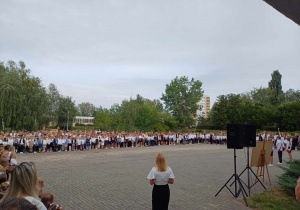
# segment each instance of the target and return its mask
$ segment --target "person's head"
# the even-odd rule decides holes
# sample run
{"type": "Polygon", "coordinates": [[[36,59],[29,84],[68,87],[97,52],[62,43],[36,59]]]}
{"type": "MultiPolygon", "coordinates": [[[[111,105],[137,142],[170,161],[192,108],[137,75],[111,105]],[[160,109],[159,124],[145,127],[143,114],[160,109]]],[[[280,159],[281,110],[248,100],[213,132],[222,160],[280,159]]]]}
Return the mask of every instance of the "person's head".
{"type": "Polygon", "coordinates": [[[14,152],[12,152],[10,157],[12,158],[10,159],[14,158],[12,159],[16,159],[16,153],[14,152]]]}
{"type": "Polygon", "coordinates": [[[158,153],[156,157],[156,166],[159,172],[160,171],[166,171],[168,167],[166,163],[164,155],[162,153],[158,153]]]}
{"type": "Polygon", "coordinates": [[[8,151],[5,151],[1,152],[1,158],[7,158],[9,153],[8,151]]]}
{"type": "Polygon", "coordinates": [[[4,151],[4,146],[0,146],[0,153],[2,154],[4,151]]]}
{"type": "Polygon", "coordinates": [[[9,163],[8,159],[6,158],[2,158],[0,162],[0,165],[4,166],[2,167],[6,169],[10,164],[9,163]]]}
{"type": "Polygon", "coordinates": [[[6,199],[14,197],[20,197],[21,195],[30,196],[35,198],[38,199],[38,196],[40,189],[38,181],[38,176],[36,168],[34,163],[30,162],[24,162],[15,167],[11,174],[11,178],[10,185],[4,196],[4,199],[6,199]]]}
{"type": "Polygon", "coordinates": [[[15,151],[15,147],[13,146],[9,146],[8,151],[12,152],[15,151]]]}
{"type": "Polygon", "coordinates": [[[45,185],[44,179],[41,177],[39,177],[39,184],[42,189],[45,185]]]}
{"type": "Polygon", "coordinates": [[[0,209],[3,210],[25,210],[23,209],[30,210],[37,210],[37,207],[34,205],[30,203],[30,202],[23,198],[9,198],[5,200],[3,200],[0,204],[0,209]]]}
{"type": "Polygon", "coordinates": [[[40,198],[42,203],[46,206],[47,210],[49,208],[51,203],[54,203],[54,197],[52,193],[48,192],[44,192],[39,194],[39,198],[40,198]]]}
{"type": "Polygon", "coordinates": [[[0,184],[0,189],[1,187],[2,192],[6,191],[9,185],[9,183],[8,182],[4,182],[0,184]]]}
{"type": "Polygon", "coordinates": [[[11,174],[13,170],[14,170],[16,166],[8,166],[6,169],[6,173],[9,174],[11,174]]]}
{"type": "Polygon", "coordinates": [[[3,182],[7,182],[7,175],[5,174],[0,174],[0,184],[5,183],[3,182]]]}

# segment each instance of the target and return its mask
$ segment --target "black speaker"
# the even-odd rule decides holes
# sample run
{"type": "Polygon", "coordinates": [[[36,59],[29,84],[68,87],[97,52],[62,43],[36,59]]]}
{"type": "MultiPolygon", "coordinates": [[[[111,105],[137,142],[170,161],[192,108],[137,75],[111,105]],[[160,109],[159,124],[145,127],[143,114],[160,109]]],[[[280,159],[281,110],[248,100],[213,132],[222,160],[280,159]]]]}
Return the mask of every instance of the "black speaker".
{"type": "Polygon", "coordinates": [[[243,147],[243,141],[241,137],[242,137],[242,125],[240,124],[227,124],[227,148],[230,149],[242,149],[243,147]]]}
{"type": "Polygon", "coordinates": [[[227,124],[227,148],[230,149],[241,149],[245,146],[246,147],[256,147],[256,127],[255,125],[243,124],[227,124]]]}
{"type": "Polygon", "coordinates": [[[245,130],[243,138],[245,148],[246,147],[256,147],[256,125],[252,125],[249,124],[245,125],[244,126],[244,130],[245,130]]]}

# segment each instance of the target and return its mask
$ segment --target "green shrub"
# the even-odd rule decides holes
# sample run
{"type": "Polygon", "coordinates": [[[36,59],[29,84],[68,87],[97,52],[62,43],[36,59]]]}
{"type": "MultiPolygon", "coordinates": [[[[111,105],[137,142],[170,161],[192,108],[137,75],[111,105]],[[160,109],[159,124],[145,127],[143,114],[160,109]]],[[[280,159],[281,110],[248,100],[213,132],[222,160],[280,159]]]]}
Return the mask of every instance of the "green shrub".
{"type": "Polygon", "coordinates": [[[279,176],[278,177],[279,180],[278,183],[279,184],[285,188],[288,192],[294,195],[295,195],[295,188],[297,184],[297,180],[300,176],[300,160],[296,160],[292,161],[287,161],[287,166],[278,166],[283,169],[284,173],[283,175],[279,176]]]}

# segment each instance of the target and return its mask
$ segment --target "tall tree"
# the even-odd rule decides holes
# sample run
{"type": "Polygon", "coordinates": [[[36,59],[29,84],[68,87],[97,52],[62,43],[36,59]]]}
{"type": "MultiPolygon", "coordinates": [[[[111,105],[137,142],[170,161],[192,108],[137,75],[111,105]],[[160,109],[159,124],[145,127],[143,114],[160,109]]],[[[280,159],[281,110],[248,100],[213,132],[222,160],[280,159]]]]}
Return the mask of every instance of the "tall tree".
{"type": "MultiPolygon", "coordinates": [[[[111,128],[112,126],[113,130],[120,131],[124,131],[126,127],[125,119],[123,117],[123,108],[122,106],[118,104],[114,104],[109,111],[111,118],[111,128]]],[[[96,115],[96,120],[97,118],[97,116],[99,115],[96,115]]],[[[99,111],[96,113],[98,114],[99,111]]]]}
{"type": "Polygon", "coordinates": [[[57,111],[59,107],[59,103],[61,98],[59,91],[58,91],[56,86],[52,83],[50,84],[49,85],[48,90],[47,92],[49,96],[49,100],[48,113],[49,123],[50,121],[52,125],[56,125],[58,120],[58,111],[57,111]]]}
{"type": "Polygon", "coordinates": [[[61,129],[66,130],[68,127],[69,131],[72,126],[73,120],[77,111],[75,104],[75,101],[72,100],[72,98],[67,96],[68,97],[61,96],[58,102],[58,107],[56,111],[56,115],[58,116],[58,122],[57,120],[58,125],[61,129]]]}
{"type": "Polygon", "coordinates": [[[21,79],[19,76],[19,74],[15,68],[16,64],[12,64],[10,61],[10,65],[6,66],[4,71],[2,65],[2,71],[0,79],[0,121],[4,122],[4,126],[13,129],[17,129],[15,128],[22,129],[22,112],[23,92],[23,88],[21,79]]]}
{"type": "Polygon", "coordinates": [[[195,114],[198,107],[197,102],[199,102],[203,95],[202,84],[199,80],[194,80],[194,77],[190,80],[186,76],[182,77],[177,77],[168,84],[166,86],[165,94],[162,94],[161,100],[163,100],[167,110],[171,112],[171,113],[176,119],[179,123],[179,126],[184,127],[191,126],[195,124],[193,117],[195,114]]]}
{"type": "Polygon", "coordinates": [[[271,102],[274,106],[275,105],[279,104],[283,102],[283,93],[281,81],[282,75],[278,72],[280,71],[276,70],[271,74],[271,79],[268,84],[269,89],[274,91],[273,94],[273,98],[272,96],[271,102]]]}
{"type": "Polygon", "coordinates": [[[20,61],[18,64],[12,61],[8,61],[6,67],[1,61],[0,66],[0,119],[5,123],[5,127],[12,129],[20,129],[35,130],[39,128],[42,123],[44,123],[44,117],[46,112],[48,99],[45,89],[42,85],[40,80],[38,77],[34,77],[30,75],[30,70],[26,68],[25,62],[20,61]]]}

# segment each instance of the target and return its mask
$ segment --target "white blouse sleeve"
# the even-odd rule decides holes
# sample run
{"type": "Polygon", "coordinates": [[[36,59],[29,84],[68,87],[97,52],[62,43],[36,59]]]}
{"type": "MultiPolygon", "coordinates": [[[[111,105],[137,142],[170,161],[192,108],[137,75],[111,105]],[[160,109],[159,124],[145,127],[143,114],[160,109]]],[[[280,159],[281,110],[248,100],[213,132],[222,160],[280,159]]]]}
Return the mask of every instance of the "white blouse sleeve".
{"type": "Polygon", "coordinates": [[[155,179],[155,174],[154,176],[155,168],[152,168],[147,177],[147,179],[151,180],[154,179],[155,179]]]}
{"type": "Polygon", "coordinates": [[[174,179],[175,177],[171,168],[169,166],[170,172],[170,176],[169,177],[170,179],[174,179]]]}

